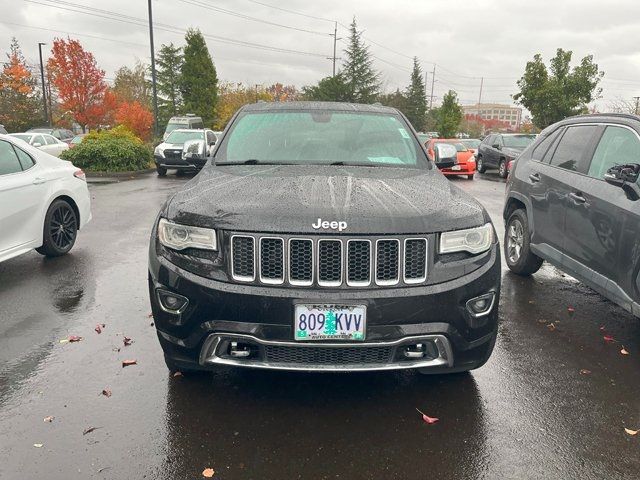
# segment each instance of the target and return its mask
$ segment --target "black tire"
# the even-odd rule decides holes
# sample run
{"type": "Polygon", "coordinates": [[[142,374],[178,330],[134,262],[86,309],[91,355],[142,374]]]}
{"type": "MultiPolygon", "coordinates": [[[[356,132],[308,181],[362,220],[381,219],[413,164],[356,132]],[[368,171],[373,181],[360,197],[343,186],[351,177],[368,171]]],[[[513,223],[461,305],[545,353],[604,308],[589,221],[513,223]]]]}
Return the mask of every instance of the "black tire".
{"type": "Polygon", "coordinates": [[[78,217],[73,207],[66,200],[58,199],[51,204],[45,216],[43,231],[43,242],[42,246],[36,249],[37,252],[48,257],[58,257],[66,254],[73,248],[77,236],[78,226],[78,217]]]}
{"type": "Polygon", "coordinates": [[[542,259],[530,251],[530,235],[526,211],[522,209],[516,209],[509,217],[505,226],[504,251],[505,260],[509,269],[514,273],[523,276],[528,276],[538,271],[543,263],[542,259]]]}
{"type": "Polygon", "coordinates": [[[162,177],[166,176],[167,172],[167,169],[163,167],[159,166],[156,167],[158,176],[162,177]]]}
{"type": "Polygon", "coordinates": [[[477,171],[480,173],[485,173],[486,171],[486,167],[485,165],[482,157],[478,157],[477,162],[477,171]]]}
{"type": "Polygon", "coordinates": [[[473,180],[474,178],[474,174],[469,174],[471,175],[467,175],[467,179],[469,180],[473,180]]]}
{"type": "Polygon", "coordinates": [[[507,164],[505,159],[501,159],[498,166],[498,172],[500,177],[504,179],[505,177],[506,179],[508,175],[507,164]]]}

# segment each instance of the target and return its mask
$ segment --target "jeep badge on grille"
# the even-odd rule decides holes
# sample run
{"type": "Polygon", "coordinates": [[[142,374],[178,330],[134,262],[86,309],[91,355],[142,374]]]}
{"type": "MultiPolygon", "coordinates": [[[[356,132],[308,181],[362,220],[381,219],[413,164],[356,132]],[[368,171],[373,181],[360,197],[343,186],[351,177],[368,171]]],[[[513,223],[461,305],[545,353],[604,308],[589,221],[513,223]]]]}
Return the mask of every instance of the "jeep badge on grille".
{"type": "Polygon", "coordinates": [[[320,229],[330,229],[337,230],[340,232],[347,228],[347,221],[324,221],[323,222],[321,218],[317,218],[317,223],[312,223],[312,227],[317,230],[320,229]]]}

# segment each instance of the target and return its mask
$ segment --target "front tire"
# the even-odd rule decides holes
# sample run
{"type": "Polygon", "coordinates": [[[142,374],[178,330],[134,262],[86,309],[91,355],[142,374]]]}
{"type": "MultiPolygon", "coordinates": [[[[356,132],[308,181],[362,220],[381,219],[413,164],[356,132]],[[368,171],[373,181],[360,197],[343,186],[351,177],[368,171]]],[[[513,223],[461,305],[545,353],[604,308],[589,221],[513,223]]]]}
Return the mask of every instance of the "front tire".
{"type": "Polygon", "coordinates": [[[504,179],[508,176],[507,164],[505,159],[501,159],[499,163],[498,172],[500,177],[504,179]]]}
{"type": "Polygon", "coordinates": [[[530,245],[530,234],[526,212],[522,209],[516,209],[510,216],[505,227],[504,251],[506,262],[509,269],[516,274],[523,276],[529,276],[539,270],[544,260],[531,252],[530,245]]]}
{"type": "Polygon", "coordinates": [[[167,172],[167,169],[163,167],[159,166],[157,166],[157,172],[158,176],[162,177],[166,176],[167,172]]]}
{"type": "Polygon", "coordinates": [[[43,245],[36,249],[37,252],[48,257],[56,257],[64,255],[70,251],[74,245],[77,236],[78,226],[78,219],[74,209],[67,201],[59,199],[53,202],[46,213],[43,231],[43,245]]]}
{"type": "Polygon", "coordinates": [[[477,162],[477,171],[480,173],[485,173],[486,171],[486,167],[484,164],[483,158],[482,157],[478,157],[477,162]]]}

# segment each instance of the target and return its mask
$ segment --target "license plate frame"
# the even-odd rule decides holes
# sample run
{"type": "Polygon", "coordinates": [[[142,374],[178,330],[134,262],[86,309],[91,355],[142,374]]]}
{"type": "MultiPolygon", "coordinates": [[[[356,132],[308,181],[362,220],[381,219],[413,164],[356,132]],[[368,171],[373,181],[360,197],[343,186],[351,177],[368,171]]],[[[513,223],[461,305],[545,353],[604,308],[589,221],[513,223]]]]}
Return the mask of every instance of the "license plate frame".
{"type": "Polygon", "coordinates": [[[294,310],[293,328],[294,340],[300,342],[318,342],[322,341],[351,342],[363,342],[366,338],[366,305],[360,304],[356,305],[352,304],[347,305],[338,303],[304,303],[295,305],[294,310]],[[329,322],[333,322],[333,329],[331,325],[329,322]],[[300,315],[305,315],[304,319],[300,315]]]}

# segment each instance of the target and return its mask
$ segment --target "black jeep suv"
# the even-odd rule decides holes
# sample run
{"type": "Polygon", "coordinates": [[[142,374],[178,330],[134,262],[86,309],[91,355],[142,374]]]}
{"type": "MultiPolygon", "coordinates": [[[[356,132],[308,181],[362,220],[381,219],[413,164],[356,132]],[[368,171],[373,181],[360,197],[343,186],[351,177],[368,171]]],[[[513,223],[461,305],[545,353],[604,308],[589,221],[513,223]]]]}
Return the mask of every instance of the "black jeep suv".
{"type": "Polygon", "coordinates": [[[477,171],[482,174],[489,168],[497,168],[500,177],[506,178],[508,174],[508,166],[511,161],[518,157],[521,152],[535,140],[536,135],[532,134],[490,134],[482,141],[478,147],[477,154],[477,171]]]}
{"type": "MultiPolygon", "coordinates": [[[[417,368],[426,373],[465,371],[481,366],[489,358],[496,340],[500,281],[500,254],[491,220],[481,205],[448,181],[431,162],[407,120],[395,109],[372,105],[294,102],[290,103],[260,103],[244,107],[235,115],[205,168],[165,203],[153,228],[149,254],[149,286],[153,316],[168,368],[186,371],[225,365],[291,370],[332,371],[377,370],[417,368]]],[[[441,146],[438,157],[443,166],[453,165],[456,153],[453,147],[441,146]]]]}
{"type": "Polygon", "coordinates": [[[504,217],[506,221],[506,232],[504,244],[507,265],[515,274],[528,275],[538,271],[544,259],[560,268],[637,316],[640,315],[640,200],[638,177],[640,170],[640,117],[628,115],[601,114],[573,117],[552,125],[543,131],[538,139],[518,159],[508,181],[504,217]]]}

